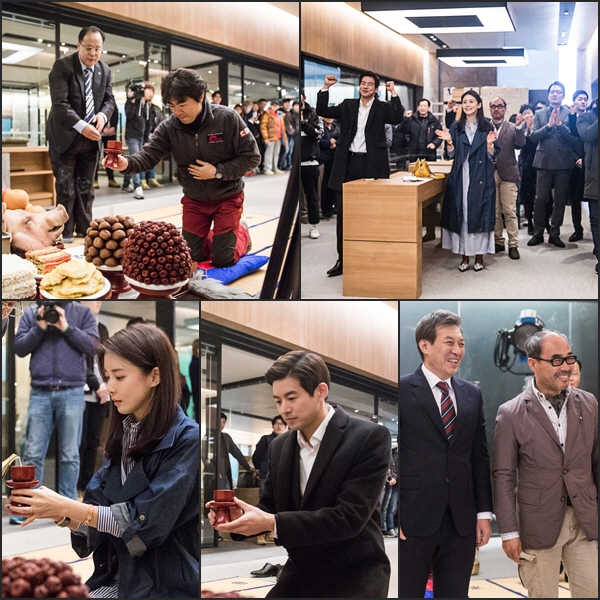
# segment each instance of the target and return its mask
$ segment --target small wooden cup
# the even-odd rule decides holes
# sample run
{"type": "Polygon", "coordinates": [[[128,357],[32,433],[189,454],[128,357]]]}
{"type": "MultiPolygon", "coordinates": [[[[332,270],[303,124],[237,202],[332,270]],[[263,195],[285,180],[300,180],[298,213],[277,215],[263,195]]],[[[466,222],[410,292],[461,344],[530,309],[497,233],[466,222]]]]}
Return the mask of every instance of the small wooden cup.
{"type": "Polygon", "coordinates": [[[233,502],[234,494],[234,490],[214,490],[214,502],[233,502]]]}
{"type": "Polygon", "coordinates": [[[17,482],[26,482],[31,481],[35,479],[35,465],[25,465],[23,466],[11,466],[11,475],[12,481],[17,482]]]}

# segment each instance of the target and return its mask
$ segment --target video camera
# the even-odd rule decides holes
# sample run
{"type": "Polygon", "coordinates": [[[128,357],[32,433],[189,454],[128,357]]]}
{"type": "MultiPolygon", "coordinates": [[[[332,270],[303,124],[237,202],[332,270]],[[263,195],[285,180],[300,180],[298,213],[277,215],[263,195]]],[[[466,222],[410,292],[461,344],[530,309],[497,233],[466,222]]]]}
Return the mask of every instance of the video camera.
{"type": "Polygon", "coordinates": [[[60,319],[60,315],[56,308],[58,306],[63,307],[64,303],[60,301],[47,301],[41,300],[37,302],[38,307],[43,305],[44,309],[44,315],[43,317],[38,314],[36,316],[36,321],[44,321],[51,324],[56,324],[60,319]]]}
{"type": "Polygon", "coordinates": [[[126,89],[133,92],[134,96],[133,97],[138,100],[144,98],[145,84],[143,80],[133,79],[127,83],[126,89]]]}

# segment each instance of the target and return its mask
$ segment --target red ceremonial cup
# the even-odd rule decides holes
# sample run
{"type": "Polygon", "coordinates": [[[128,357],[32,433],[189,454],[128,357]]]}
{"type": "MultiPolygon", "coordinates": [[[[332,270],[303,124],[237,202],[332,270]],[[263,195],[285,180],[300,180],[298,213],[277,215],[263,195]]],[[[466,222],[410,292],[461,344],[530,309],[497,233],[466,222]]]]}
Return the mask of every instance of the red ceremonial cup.
{"type": "Polygon", "coordinates": [[[11,466],[11,475],[12,481],[17,482],[28,482],[34,480],[35,474],[35,466],[31,465],[26,465],[22,466],[11,466]]]}
{"type": "Polygon", "coordinates": [[[118,166],[118,156],[122,154],[122,142],[114,140],[109,140],[107,143],[107,147],[104,151],[107,155],[106,167],[116,170],[118,166]]]}

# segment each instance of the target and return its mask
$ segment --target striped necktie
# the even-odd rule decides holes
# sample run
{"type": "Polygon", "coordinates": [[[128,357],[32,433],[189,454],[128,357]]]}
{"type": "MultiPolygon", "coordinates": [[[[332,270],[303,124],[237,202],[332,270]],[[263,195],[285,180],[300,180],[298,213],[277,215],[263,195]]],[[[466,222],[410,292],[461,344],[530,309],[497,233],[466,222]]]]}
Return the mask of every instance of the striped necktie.
{"type": "Polygon", "coordinates": [[[92,91],[92,69],[86,67],[85,72],[85,88],[86,108],[85,121],[89,124],[94,116],[94,103],[92,91]]]}
{"type": "Polygon", "coordinates": [[[447,383],[441,381],[436,385],[442,391],[441,408],[442,423],[443,423],[448,440],[450,440],[453,434],[456,416],[454,405],[450,396],[450,389],[447,383]]]}

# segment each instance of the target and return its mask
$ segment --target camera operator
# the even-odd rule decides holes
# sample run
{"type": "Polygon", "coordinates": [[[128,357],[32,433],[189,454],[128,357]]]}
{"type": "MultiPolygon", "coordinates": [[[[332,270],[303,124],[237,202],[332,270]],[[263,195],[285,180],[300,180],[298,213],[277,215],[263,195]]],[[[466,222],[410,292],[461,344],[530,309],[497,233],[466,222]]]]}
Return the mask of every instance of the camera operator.
{"type": "MultiPolygon", "coordinates": [[[[95,355],[99,341],[98,327],[90,308],[78,302],[66,301],[51,302],[40,301],[30,305],[23,313],[14,342],[15,353],[20,357],[31,355],[29,367],[31,379],[31,385],[26,434],[26,449],[22,463],[35,466],[35,478],[43,483],[44,463],[52,431],[56,427],[60,452],[58,494],[77,500],[77,484],[80,464],[79,449],[82,432],[82,422],[85,405],[84,391],[87,375],[87,357],[95,355]]],[[[11,523],[17,522],[25,517],[11,517],[11,523]]]]}
{"type": "MultiPolygon", "coordinates": [[[[138,80],[130,80],[127,86],[127,100],[125,106],[126,123],[125,138],[128,149],[130,154],[135,154],[140,151],[143,144],[147,121],[147,116],[149,109],[145,101],[145,82],[138,80]]],[[[144,197],[140,174],[137,173],[133,175],[133,186],[131,183],[132,176],[125,174],[122,189],[123,193],[133,192],[136,199],[143,199],[144,197]]]]}
{"type": "MultiPolygon", "coordinates": [[[[160,107],[152,103],[155,92],[155,88],[151,82],[145,81],[144,96],[146,103],[146,112],[147,116],[144,140],[144,144],[148,143],[157,126],[165,119],[160,107]]],[[[144,190],[149,189],[152,187],[160,188],[165,187],[156,180],[156,167],[153,167],[151,170],[146,172],[142,179],[142,186],[144,190]]]]}

